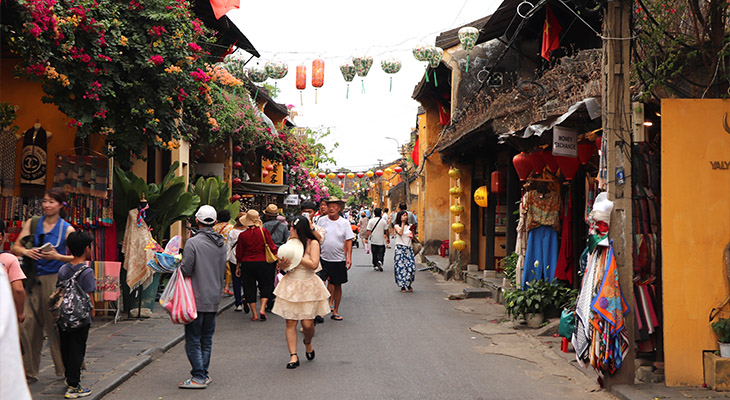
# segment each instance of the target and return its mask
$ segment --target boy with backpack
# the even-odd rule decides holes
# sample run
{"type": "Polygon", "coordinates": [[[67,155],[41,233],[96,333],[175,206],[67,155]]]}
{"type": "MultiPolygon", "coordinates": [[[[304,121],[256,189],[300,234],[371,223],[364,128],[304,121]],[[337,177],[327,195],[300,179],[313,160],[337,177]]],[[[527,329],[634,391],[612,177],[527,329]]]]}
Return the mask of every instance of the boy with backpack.
{"type": "Polygon", "coordinates": [[[87,340],[92,318],[95,314],[92,299],[93,293],[96,289],[96,281],[93,269],[85,263],[91,258],[93,237],[86,232],[76,231],[69,234],[67,238],[67,246],[73,256],[72,261],[64,265],[59,269],[57,287],[63,289],[63,294],[59,300],[58,307],[60,314],[56,323],[59,330],[61,352],[65,371],[66,382],[68,387],[64,398],[71,399],[89,396],[92,390],[88,388],[84,388],[80,385],[81,367],[85,356],[87,340]]]}

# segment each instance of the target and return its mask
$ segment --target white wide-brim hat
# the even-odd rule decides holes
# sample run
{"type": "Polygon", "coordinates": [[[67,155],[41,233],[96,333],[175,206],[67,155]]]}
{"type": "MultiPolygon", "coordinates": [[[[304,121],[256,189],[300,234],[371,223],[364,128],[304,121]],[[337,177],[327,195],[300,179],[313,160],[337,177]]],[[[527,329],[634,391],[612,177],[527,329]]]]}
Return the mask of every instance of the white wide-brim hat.
{"type": "Polygon", "coordinates": [[[290,261],[290,265],[284,270],[288,272],[299,265],[304,254],[304,247],[301,241],[297,238],[290,238],[285,244],[281,245],[278,249],[277,256],[281,259],[285,259],[290,261]]]}

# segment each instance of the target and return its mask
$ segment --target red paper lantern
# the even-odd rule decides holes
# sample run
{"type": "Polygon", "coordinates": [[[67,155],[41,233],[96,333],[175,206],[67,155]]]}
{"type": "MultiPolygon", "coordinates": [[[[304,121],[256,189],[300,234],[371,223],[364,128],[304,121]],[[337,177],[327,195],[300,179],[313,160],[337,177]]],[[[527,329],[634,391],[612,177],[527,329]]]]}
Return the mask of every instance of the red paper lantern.
{"type": "Polygon", "coordinates": [[[546,163],[547,167],[551,172],[556,173],[558,172],[559,167],[552,153],[552,149],[547,148],[542,151],[542,155],[544,160],[546,163]]]}
{"type": "Polygon", "coordinates": [[[595,140],[595,144],[599,151],[601,151],[602,147],[602,136],[598,136],[595,140]]]}
{"type": "Polygon", "coordinates": [[[234,161],[232,164],[233,168],[236,169],[240,169],[242,166],[241,162],[237,161],[234,161]]]}
{"type": "Polygon", "coordinates": [[[561,156],[554,156],[557,163],[560,168],[560,170],[565,177],[569,181],[573,179],[580,165],[580,162],[578,158],[569,157],[561,156]]]}
{"type": "Polygon", "coordinates": [[[534,150],[528,154],[528,159],[529,159],[534,171],[539,174],[541,174],[546,166],[546,162],[542,156],[542,150],[534,150]]]}
{"type": "Polygon", "coordinates": [[[265,170],[263,170],[261,174],[263,178],[264,177],[267,177],[269,175],[269,171],[265,170]]]}
{"type": "Polygon", "coordinates": [[[578,143],[577,150],[578,158],[581,164],[585,165],[589,162],[592,157],[594,153],[595,149],[593,142],[589,141],[582,141],[578,143]]]}
{"type": "Polygon", "coordinates": [[[326,178],[326,174],[323,172],[319,172],[317,176],[321,179],[322,179],[326,178]]]}
{"type": "Polygon", "coordinates": [[[491,173],[491,192],[497,194],[502,194],[506,187],[504,175],[501,171],[496,170],[491,173]]]}
{"type": "Polygon", "coordinates": [[[243,181],[240,178],[236,177],[237,178],[233,178],[232,181],[233,184],[236,185],[240,184],[243,181]]]}
{"type": "Polygon", "coordinates": [[[346,173],[341,173],[343,172],[339,173],[338,172],[337,177],[340,179],[344,179],[346,175],[344,174],[346,173]]]}
{"type": "Polygon", "coordinates": [[[233,194],[235,195],[231,196],[231,200],[232,202],[239,201],[241,198],[242,197],[238,194],[233,194]]]}
{"type": "Polygon", "coordinates": [[[297,89],[302,90],[306,89],[307,82],[306,75],[306,66],[302,65],[298,65],[296,68],[296,87],[297,89]]]}
{"type": "Polygon", "coordinates": [[[324,82],[324,68],[325,64],[324,60],[320,59],[315,59],[312,64],[312,86],[316,88],[322,87],[324,82]]]}
{"type": "Polygon", "coordinates": [[[362,172],[358,172],[357,174],[356,172],[356,176],[359,178],[363,178],[365,175],[366,174],[362,172]]]}
{"type": "Polygon", "coordinates": [[[233,147],[233,152],[235,153],[239,153],[243,150],[241,146],[239,145],[237,145],[233,147]]]}
{"type": "Polygon", "coordinates": [[[530,162],[527,153],[522,152],[513,157],[513,164],[516,170],[521,181],[525,181],[532,171],[533,168],[530,162]]]}
{"type": "Polygon", "coordinates": [[[401,168],[403,167],[397,166],[394,169],[394,171],[397,173],[401,173],[403,169],[401,168]]]}
{"type": "Polygon", "coordinates": [[[376,176],[380,177],[385,173],[381,170],[376,170],[375,175],[376,173],[376,176]]]}
{"type": "Polygon", "coordinates": [[[265,166],[265,169],[269,171],[273,171],[274,169],[274,168],[273,164],[269,164],[265,166]]]}

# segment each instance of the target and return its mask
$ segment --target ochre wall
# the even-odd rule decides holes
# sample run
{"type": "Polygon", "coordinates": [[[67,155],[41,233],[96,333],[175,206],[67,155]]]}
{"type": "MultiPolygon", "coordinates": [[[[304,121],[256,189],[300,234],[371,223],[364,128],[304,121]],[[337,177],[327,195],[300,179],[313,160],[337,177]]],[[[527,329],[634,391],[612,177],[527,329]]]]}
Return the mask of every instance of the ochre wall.
{"type": "MultiPolygon", "coordinates": [[[[716,350],[718,346],[716,337],[708,321],[709,312],[726,297],[730,290],[723,261],[723,250],[730,240],[730,169],[712,169],[711,162],[718,161],[730,162],[730,133],[723,129],[723,116],[730,114],[730,100],[711,100],[683,99],[662,101],[662,221],[664,340],[666,384],[670,386],[698,386],[703,384],[702,350],[716,350]]],[[[725,318],[730,307],[725,306],[725,318]]]]}
{"type": "MultiPolygon", "coordinates": [[[[449,210],[450,202],[449,194],[450,180],[448,173],[448,166],[443,164],[438,152],[434,152],[427,160],[423,161],[424,167],[422,173],[425,179],[423,195],[419,195],[419,201],[423,200],[423,208],[425,212],[424,218],[418,220],[423,222],[424,240],[448,240],[450,236],[450,214],[449,210]]],[[[421,131],[420,142],[423,155],[435,145],[442,127],[439,123],[439,115],[436,106],[429,102],[422,104],[426,109],[424,121],[425,129],[421,131]]]]}

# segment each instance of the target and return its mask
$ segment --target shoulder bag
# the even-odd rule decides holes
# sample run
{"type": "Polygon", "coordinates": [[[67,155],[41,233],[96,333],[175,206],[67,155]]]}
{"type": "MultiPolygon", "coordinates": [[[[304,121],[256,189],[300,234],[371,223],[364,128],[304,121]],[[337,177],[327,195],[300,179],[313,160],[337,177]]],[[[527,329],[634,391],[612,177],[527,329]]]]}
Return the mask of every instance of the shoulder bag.
{"type": "Polygon", "coordinates": [[[264,242],[265,248],[266,262],[269,263],[274,263],[278,261],[278,259],[269,246],[266,240],[265,235],[263,231],[263,228],[260,228],[264,242]]]}
{"type": "MultiPolygon", "coordinates": [[[[29,294],[37,282],[37,273],[35,260],[29,257],[23,256],[22,259],[22,271],[26,276],[26,278],[23,282],[24,287],[29,294]]],[[[40,220],[40,216],[33,216],[31,219],[30,234],[24,237],[20,240],[20,244],[27,249],[31,249],[35,247],[34,237],[40,220]]]]}

